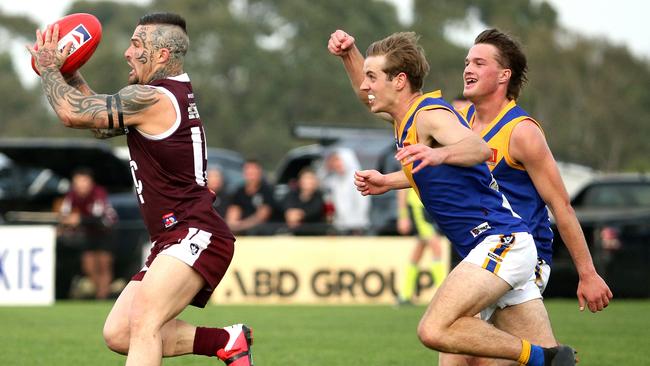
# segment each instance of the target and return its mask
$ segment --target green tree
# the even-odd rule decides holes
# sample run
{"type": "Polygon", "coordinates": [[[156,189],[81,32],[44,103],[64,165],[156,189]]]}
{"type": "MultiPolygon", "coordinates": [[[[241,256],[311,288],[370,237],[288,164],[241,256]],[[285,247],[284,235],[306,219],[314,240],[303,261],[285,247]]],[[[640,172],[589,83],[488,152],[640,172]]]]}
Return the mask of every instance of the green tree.
{"type": "MultiPolygon", "coordinates": [[[[229,148],[259,159],[270,169],[293,145],[305,143],[291,138],[290,129],[294,123],[352,124],[377,127],[385,125],[370,115],[356,99],[339,60],[328,53],[326,46],[329,35],[339,27],[354,35],[362,52],[372,42],[396,31],[413,30],[419,33],[432,69],[425,83],[425,90],[441,89],[448,99],[462,92],[463,61],[468,47],[455,44],[449,39],[450,25],[467,20],[471,14],[486,26],[503,29],[521,41],[529,61],[529,83],[518,102],[542,123],[550,145],[558,159],[582,163],[604,170],[650,169],[647,122],[650,116],[650,94],[647,90],[650,74],[648,62],[634,57],[627,49],[569,32],[559,26],[556,12],[548,3],[534,0],[415,0],[413,24],[399,24],[394,6],[382,1],[331,0],[326,2],[310,2],[302,0],[154,0],[147,6],[110,2],[76,1],[67,12],[88,12],[96,15],[103,26],[103,39],[94,55],[81,71],[96,92],[112,94],[124,86],[129,70],[123,55],[139,17],[150,11],[173,11],[186,17],[191,43],[185,67],[193,82],[210,145],[229,148]]],[[[46,105],[39,85],[27,89],[20,84],[7,54],[0,53],[0,80],[5,87],[0,89],[0,111],[3,118],[0,133],[13,136],[57,135],[64,136],[90,136],[86,131],[76,131],[60,127],[46,105]]],[[[0,14],[0,29],[31,42],[35,24],[27,18],[0,14]]],[[[124,144],[124,139],[114,139],[113,143],[124,144]]]]}

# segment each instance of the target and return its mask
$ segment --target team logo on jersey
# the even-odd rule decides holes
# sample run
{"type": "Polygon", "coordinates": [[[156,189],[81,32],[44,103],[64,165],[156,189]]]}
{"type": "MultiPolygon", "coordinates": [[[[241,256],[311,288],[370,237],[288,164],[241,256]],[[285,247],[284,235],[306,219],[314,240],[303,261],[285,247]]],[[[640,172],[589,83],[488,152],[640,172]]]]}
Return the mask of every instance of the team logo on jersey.
{"type": "Polygon", "coordinates": [[[498,150],[493,148],[491,148],[491,155],[487,162],[488,165],[496,165],[497,161],[498,154],[498,150]]]}
{"type": "Polygon", "coordinates": [[[177,220],[173,212],[165,215],[162,218],[163,223],[165,228],[168,228],[177,224],[177,220]]]}
{"type": "Polygon", "coordinates": [[[190,246],[190,250],[192,255],[196,255],[197,254],[199,250],[199,246],[197,244],[193,243],[191,243],[190,246]]]}
{"type": "Polygon", "coordinates": [[[478,236],[491,228],[488,222],[485,222],[481,224],[470,230],[470,232],[474,238],[478,237],[478,236]]]}
{"type": "Polygon", "coordinates": [[[59,40],[58,45],[59,51],[62,51],[65,46],[69,43],[73,43],[72,44],[69,55],[73,53],[92,38],[90,34],[83,24],[80,24],[71,31],[65,35],[59,40]]]}

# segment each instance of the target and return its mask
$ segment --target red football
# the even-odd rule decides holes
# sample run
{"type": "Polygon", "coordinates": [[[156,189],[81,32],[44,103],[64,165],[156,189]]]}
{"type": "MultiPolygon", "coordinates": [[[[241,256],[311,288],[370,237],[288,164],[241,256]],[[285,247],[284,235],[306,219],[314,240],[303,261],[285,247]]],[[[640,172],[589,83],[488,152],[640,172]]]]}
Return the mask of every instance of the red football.
{"type": "MultiPolygon", "coordinates": [[[[63,49],[67,43],[72,42],[70,54],[60,69],[63,74],[73,72],[85,64],[92,55],[100,42],[102,34],[102,28],[100,22],[95,16],[85,13],[74,13],[64,17],[52,24],[59,24],[59,37],[58,46],[59,50],[63,49]]],[[[31,58],[32,67],[36,73],[40,75],[35,65],[34,57],[31,58]]]]}

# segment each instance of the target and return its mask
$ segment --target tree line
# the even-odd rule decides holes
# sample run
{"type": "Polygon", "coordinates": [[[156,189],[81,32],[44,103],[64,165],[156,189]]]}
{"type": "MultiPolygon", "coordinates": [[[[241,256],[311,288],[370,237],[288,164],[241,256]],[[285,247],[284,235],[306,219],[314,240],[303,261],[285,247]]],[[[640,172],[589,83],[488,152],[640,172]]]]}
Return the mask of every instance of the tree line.
{"type": "MultiPolygon", "coordinates": [[[[300,0],[155,0],[146,6],[120,3],[77,1],[66,12],[88,12],[98,17],[103,27],[103,39],[96,52],[81,71],[94,90],[100,93],[114,93],[125,85],[129,68],[122,57],[139,16],[151,11],[173,11],[186,17],[191,44],[185,67],[192,80],[209,145],[237,150],[245,156],[259,159],[270,169],[290,148],[307,143],[291,137],[291,127],[297,123],[364,126],[375,127],[384,123],[371,116],[356,98],[338,58],[330,56],[325,46],[330,34],[339,27],[354,35],[362,52],[371,42],[397,31],[412,30],[419,33],[432,70],[425,83],[425,90],[441,89],[449,100],[462,92],[462,73],[468,48],[449,40],[450,24],[460,24],[470,16],[488,26],[498,28],[511,34],[521,42],[529,59],[529,80],[518,103],[541,123],[556,159],[583,164],[605,171],[637,171],[650,169],[647,124],[650,120],[650,69],[648,61],[633,56],[627,48],[568,32],[559,25],[557,12],[548,3],[531,0],[414,0],[413,24],[400,24],[394,5],[381,1],[330,0],[317,2],[300,0]]],[[[7,51],[0,52],[0,136],[91,137],[86,131],[71,131],[60,126],[46,104],[38,83],[30,88],[21,84],[7,51]]],[[[36,25],[31,19],[0,14],[0,29],[11,35],[32,43],[36,25]]],[[[124,144],[119,138],[111,143],[124,144]]]]}

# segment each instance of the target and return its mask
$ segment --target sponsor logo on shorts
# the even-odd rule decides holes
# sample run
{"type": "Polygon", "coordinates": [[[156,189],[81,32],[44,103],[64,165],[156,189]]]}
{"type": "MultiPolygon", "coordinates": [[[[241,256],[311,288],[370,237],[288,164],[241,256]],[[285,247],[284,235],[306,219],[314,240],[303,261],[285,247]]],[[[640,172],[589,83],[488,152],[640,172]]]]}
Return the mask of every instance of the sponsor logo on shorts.
{"type": "Polygon", "coordinates": [[[177,222],[177,220],[173,212],[167,214],[162,217],[163,224],[165,228],[168,228],[175,225],[177,222]]]}
{"type": "Polygon", "coordinates": [[[58,43],[58,47],[60,51],[69,43],[73,44],[72,45],[70,50],[70,54],[74,53],[78,49],[84,44],[89,41],[92,37],[90,33],[83,24],[80,24],[68,33],[61,38],[58,43]]]}
{"type": "Polygon", "coordinates": [[[470,232],[474,238],[478,237],[480,235],[491,228],[488,222],[485,222],[481,224],[470,230],[470,232]]]}
{"type": "Polygon", "coordinates": [[[503,258],[500,256],[492,252],[488,252],[488,256],[492,259],[500,263],[501,262],[503,261],[503,258]]]}
{"type": "Polygon", "coordinates": [[[190,246],[190,250],[193,256],[197,254],[199,250],[199,246],[197,244],[191,243],[190,246]]]}

